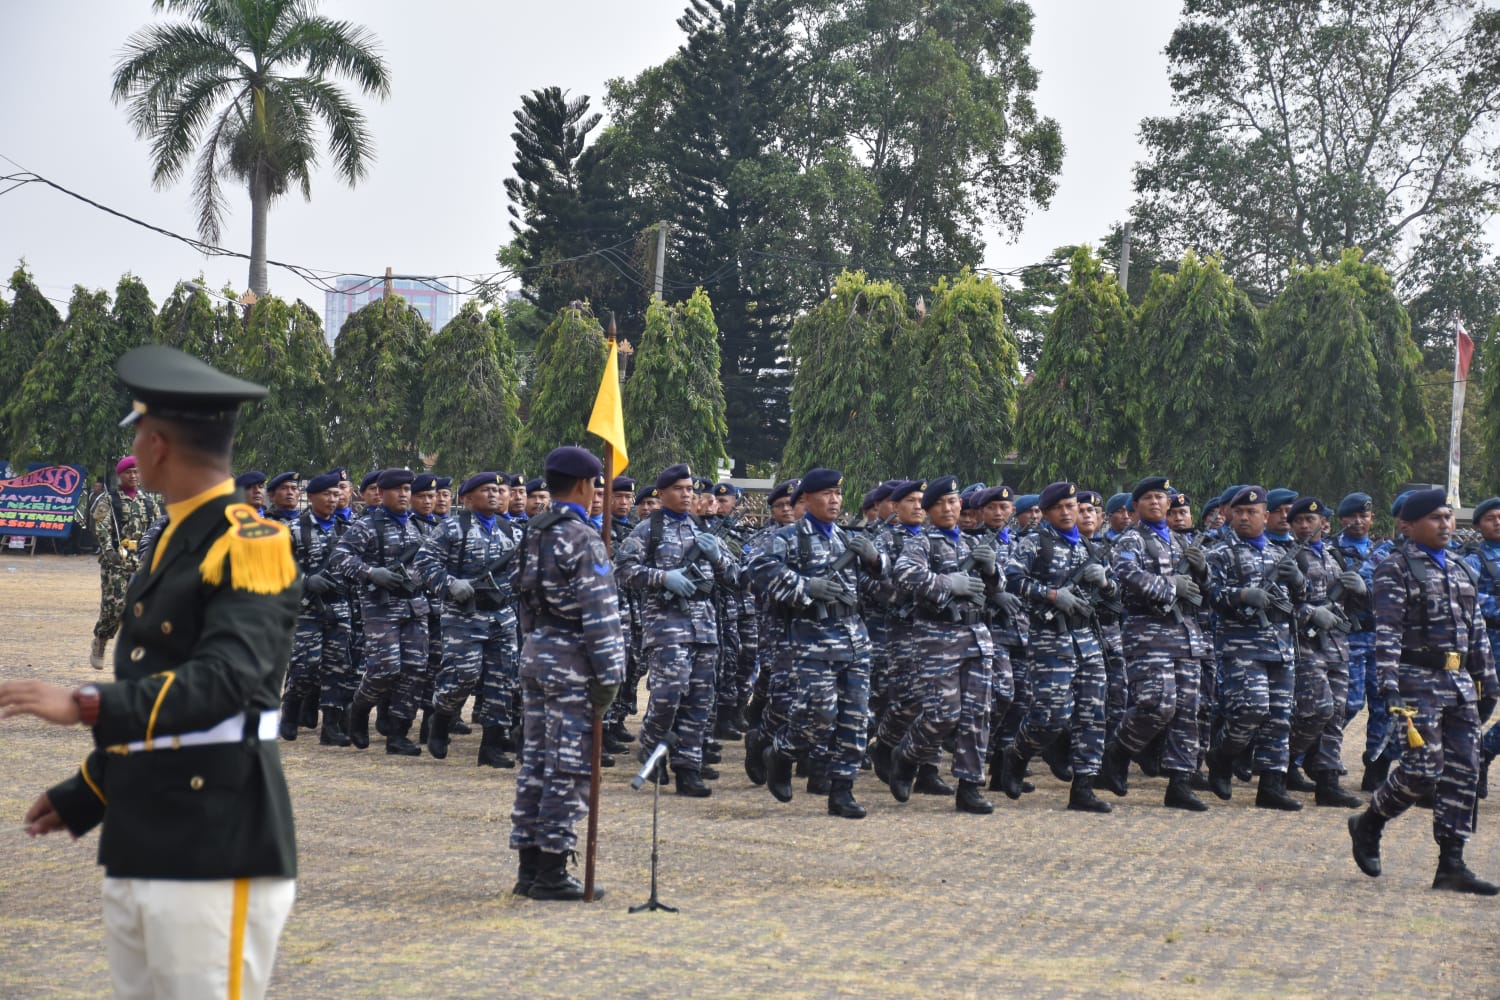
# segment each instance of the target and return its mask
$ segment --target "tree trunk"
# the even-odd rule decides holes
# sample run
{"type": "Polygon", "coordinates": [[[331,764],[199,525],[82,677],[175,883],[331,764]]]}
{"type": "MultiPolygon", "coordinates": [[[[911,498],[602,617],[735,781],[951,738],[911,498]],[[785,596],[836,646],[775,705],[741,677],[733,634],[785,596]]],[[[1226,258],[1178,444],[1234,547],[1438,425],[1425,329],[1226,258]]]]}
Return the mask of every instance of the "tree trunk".
{"type": "Polygon", "coordinates": [[[267,267],[267,219],[269,203],[268,187],[259,168],[251,173],[250,186],[252,221],[251,249],[249,272],[249,288],[258,297],[264,296],[268,290],[267,267]]]}

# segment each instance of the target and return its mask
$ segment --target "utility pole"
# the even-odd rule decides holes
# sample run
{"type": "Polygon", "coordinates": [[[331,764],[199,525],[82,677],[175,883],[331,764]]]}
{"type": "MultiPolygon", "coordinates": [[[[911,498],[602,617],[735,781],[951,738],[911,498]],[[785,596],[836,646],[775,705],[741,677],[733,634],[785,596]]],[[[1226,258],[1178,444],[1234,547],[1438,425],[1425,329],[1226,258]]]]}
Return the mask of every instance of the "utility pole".
{"type": "Polygon", "coordinates": [[[654,295],[657,300],[662,300],[663,294],[664,272],[667,229],[668,225],[667,221],[660,221],[658,226],[654,273],[654,295]]]}
{"type": "Polygon", "coordinates": [[[1131,224],[1128,220],[1124,225],[1123,229],[1120,261],[1118,269],[1118,278],[1122,289],[1126,291],[1128,296],[1128,286],[1130,263],[1131,235],[1131,224]]]}

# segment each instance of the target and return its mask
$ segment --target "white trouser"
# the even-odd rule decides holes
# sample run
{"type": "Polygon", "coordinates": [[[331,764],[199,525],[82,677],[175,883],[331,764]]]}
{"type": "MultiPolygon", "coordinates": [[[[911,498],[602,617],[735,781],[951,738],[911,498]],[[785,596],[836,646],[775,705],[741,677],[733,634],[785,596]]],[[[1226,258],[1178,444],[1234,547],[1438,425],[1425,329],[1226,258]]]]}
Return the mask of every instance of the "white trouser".
{"type": "Polygon", "coordinates": [[[212,1000],[257,1000],[266,994],[281,931],[295,900],[295,879],[265,878],[222,880],[104,878],[103,912],[110,969],[116,997],[131,1000],[153,998],[160,1000],[212,1000]]]}

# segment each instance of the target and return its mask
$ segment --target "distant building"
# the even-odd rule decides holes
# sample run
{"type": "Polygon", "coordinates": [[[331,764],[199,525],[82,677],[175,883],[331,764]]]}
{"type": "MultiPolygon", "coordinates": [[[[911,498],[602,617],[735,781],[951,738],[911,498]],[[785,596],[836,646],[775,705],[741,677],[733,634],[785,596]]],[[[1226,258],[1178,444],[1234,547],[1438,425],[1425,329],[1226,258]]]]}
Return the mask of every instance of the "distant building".
{"type": "MultiPolygon", "coordinates": [[[[373,278],[341,277],[336,280],[336,290],[325,292],[325,336],[331,348],[349,315],[385,295],[385,279],[373,278]]],[[[443,290],[445,283],[434,280],[429,282],[413,279],[393,279],[393,291],[418,310],[434,331],[439,330],[452,319],[457,305],[458,294],[443,290]]]]}

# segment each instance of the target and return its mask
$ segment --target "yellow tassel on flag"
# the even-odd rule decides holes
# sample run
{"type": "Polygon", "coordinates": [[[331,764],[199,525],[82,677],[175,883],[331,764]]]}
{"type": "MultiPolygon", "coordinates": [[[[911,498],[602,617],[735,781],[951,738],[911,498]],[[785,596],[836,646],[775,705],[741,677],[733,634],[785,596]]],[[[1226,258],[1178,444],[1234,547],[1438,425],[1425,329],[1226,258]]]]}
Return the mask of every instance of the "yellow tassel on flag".
{"type": "Polygon", "coordinates": [[[587,426],[588,431],[598,436],[611,446],[614,455],[613,472],[617,475],[623,472],[628,464],[620,386],[617,343],[611,339],[605,368],[592,413],[587,426]]]}

